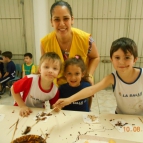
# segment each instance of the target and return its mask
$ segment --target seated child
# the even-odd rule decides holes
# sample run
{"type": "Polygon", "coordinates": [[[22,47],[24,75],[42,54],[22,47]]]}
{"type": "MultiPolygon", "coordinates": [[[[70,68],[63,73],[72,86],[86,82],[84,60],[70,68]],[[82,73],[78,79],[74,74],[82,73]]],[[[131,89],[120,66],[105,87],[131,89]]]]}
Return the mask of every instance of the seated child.
{"type": "Polygon", "coordinates": [[[114,94],[116,99],[117,105],[115,113],[118,114],[126,114],[139,115],[143,115],[143,68],[138,67],[134,67],[135,64],[137,60],[138,55],[136,43],[131,39],[129,38],[124,37],[116,40],[112,43],[110,51],[110,58],[113,65],[115,69],[115,71],[104,78],[98,83],[92,86],[86,88],[77,93],[72,96],[71,96],[66,99],[59,99],[55,105],[56,106],[63,107],[72,103],[78,100],[86,98],[107,87],[112,84],[114,94]]]}
{"type": "MultiPolygon", "coordinates": [[[[66,98],[69,97],[74,94],[86,87],[90,86],[90,83],[85,81],[84,80],[86,72],[86,67],[84,63],[84,62],[80,56],[76,55],[75,57],[67,59],[64,64],[64,75],[67,81],[67,83],[60,86],[59,88],[60,96],[58,97],[62,98],[66,98]]],[[[71,104],[64,107],[63,110],[68,110],[81,111],[85,111],[89,112],[89,109],[88,100],[86,97],[85,99],[79,100],[75,102],[72,102],[71,104]]]]}
{"type": "Polygon", "coordinates": [[[25,62],[22,66],[22,77],[26,76],[24,75],[35,74],[36,72],[35,67],[33,63],[32,62],[32,57],[33,57],[31,53],[25,53],[24,56],[24,62],[25,62]]]}
{"type": "Polygon", "coordinates": [[[1,95],[4,94],[6,88],[4,87],[6,87],[6,83],[10,80],[15,78],[16,67],[15,66],[14,62],[11,60],[12,56],[12,52],[8,51],[4,52],[2,54],[3,59],[3,63],[4,63],[8,64],[6,66],[6,71],[0,79],[0,93],[1,95]]]}
{"type": "Polygon", "coordinates": [[[20,115],[24,117],[29,115],[32,111],[29,107],[42,108],[44,108],[46,100],[47,102],[48,100],[53,108],[53,104],[57,101],[59,97],[59,93],[58,88],[54,85],[53,81],[58,75],[61,69],[61,60],[57,54],[53,52],[49,52],[47,53],[46,53],[40,58],[39,71],[40,74],[34,74],[28,75],[14,83],[11,89],[12,96],[13,96],[16,102],[15,105],[20,107],[20,115]],[[21,97],[20,92],[23,92],[23,94],[21,97]]]}
{"type": "MultiPolygon", "coordinates": [[[[4,73],[4,67],[3,60],[1,54],[2,53],[0,49],[0,77],[1,79],[4,73]]],[[[1,95],[0,97],[1,99],[1,95]]]]}
{"type": "Polygon", "coordinates": [[[3,59],[1,55],[1,49],[0,52],[0,77],[1,79],[4,74],[4,68],[3,59]]]}

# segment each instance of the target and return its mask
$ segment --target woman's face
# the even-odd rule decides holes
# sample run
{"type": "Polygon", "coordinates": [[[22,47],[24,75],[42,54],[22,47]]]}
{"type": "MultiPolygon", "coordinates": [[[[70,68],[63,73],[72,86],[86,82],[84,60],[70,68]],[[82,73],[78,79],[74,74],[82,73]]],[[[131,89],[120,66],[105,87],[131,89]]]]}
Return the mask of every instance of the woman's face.
{"type": "Polygon", "coordinates": [[[73,17],[71,17],[70,13],[66,6],[57,6],[53,9],[51,23],[55,30],[58,37],[64,37],[68,35],[70,32],[71,34],[71,26],[73,23],[73,17]]]}

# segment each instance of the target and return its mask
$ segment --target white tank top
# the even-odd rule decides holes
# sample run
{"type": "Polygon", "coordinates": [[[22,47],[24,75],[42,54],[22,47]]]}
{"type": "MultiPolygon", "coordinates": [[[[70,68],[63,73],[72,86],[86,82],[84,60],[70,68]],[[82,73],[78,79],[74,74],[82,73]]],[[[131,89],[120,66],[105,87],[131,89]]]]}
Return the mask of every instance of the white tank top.
{"type": "Polygon", "coordinates": [[[143,69],[139,68],[140,69],[140,73],[136,80],[132,83],[127,83],[122,80],[116,72],[113,73],[114,79],[114,84],[113,89],[117,104],[116,112],[119,114],[134,114],[143,115],[143,75],[142,70],[143,69]]]}

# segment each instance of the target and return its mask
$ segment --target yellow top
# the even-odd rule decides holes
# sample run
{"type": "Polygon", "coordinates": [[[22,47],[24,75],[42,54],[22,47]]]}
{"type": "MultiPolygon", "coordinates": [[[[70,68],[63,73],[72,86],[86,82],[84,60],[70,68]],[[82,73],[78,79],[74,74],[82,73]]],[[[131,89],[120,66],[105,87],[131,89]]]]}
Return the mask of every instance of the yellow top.
{"type": "MultiPolygon", "coordinates": [[[[73,36],[72,43],[69,54],[69,58],[72,57],[74,57],[76,55],[80,55],[86,64],[88,63],[88,57],[87,57],[89,45],[89,40],[90,34],[78,29],[74,28],[72,28],[72,30],[73,36]]],[[[60,47],[56,38],[56,34],[54,30],[53,32],[50,33],[44,37],[41,41],[42,46],[45,53],[48,52],[53,52],[57,53],[60,57],[62,61],[63,64],[64,60],[63,55],[60,47]]],[[[58,80],[58,85],[60,85],[64,83],[66,83],[66,81],[64,77],[63,76],[63,70],[62,70],[58,77],[57,82],[58,80]]]]}
{"type": "Polygon", "coordinates": [[[36,73],[36,69],[34,64],[32,63],[29,65],[28,66],[25,62],[22,66],[22,71],[25,72],[25,75],[34,74],[36,73]]]}

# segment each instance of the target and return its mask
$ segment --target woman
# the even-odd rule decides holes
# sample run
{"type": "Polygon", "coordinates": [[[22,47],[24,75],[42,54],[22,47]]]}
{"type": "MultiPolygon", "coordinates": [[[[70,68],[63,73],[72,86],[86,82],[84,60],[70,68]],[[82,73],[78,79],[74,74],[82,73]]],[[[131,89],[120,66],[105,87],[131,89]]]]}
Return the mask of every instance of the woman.
{"type": "MultiPolygon", "coordinates": [[[[78,29],[72,27],[74,20],[71,7],[67,2],[63,1],[57,1],[52,5],[50,10],[51,18],[51,22],[52,26],[55,30],[46,36],[41,40],[41,53],[42,55],[47,52],[57,52],[60,57],[63,63],[67,58],[73,57],[76,55],[80,55],[86,64],[87,66],[88,77],[88,81],[92,84],[93,84],[93,76],[92,76],[99,62],[99,55],[96,47],[91,36],[87,33],[78,29]]],[[[60,85],[66,82],[65,78],[63,77],[61,72],[58,77],[57,80],[57,84],[60,85]]]]}

